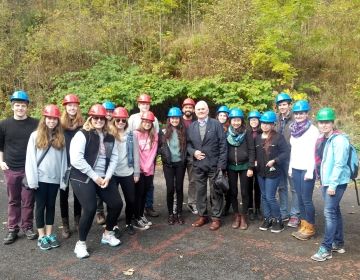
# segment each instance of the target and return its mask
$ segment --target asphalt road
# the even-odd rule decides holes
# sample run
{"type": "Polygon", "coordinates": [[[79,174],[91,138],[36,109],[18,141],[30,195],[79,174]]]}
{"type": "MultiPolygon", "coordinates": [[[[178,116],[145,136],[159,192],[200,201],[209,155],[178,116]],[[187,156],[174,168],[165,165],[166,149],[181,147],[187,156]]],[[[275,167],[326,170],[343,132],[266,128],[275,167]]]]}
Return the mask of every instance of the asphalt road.
{"type": "MultiPolygon", "coordinates": [[[[113,248],[100,244],[102,227],[94,223],[87,242],[91,258],[80,260],[76,258],[73,251],[77,238],[75,233],[69,240],[61,240],[61,247],[47,251],[41,251],[36,245],[36,241],[28,241],[23,235],[12,245],[0,245],[0,279],[109,279],[154,279],[159,280],[196,279],[310,279],[360,279],[360,206],[356,206],[355,191],[350,186],[343,197],[342,210],[345,223],[346,254],[334,253],[332,259],[322,263],[313,262],[309,257],[317,250],[323,234],[323,225],[322,202],[319,189],[314,191],[318,235],[309,241],[297,241],[291,235],[292,229],[288,228],[280,234],[259,231],[258,227],[261,222],[253,222],[247,231],[235,230],[231,228],[232,216],[225,217],[222,228],[215,232],[210,232],[207,225],[201,228],[191,228],[191,222],[196,218],[184,207],[185,225],[168,226],[165,196],[166,192],[162,170],[157,170],[155,177],[155,208],[161,212],[160,217],[151,219],[154,224],[150,230],[136,233],[133,237],[123,233],[121,246],[113,248]],[[133,275],[128,276],[123,273],[133,268],[133,275]]],[[[6,234],[5,227],[7,207],[7,198],[5,185],[1,173],[0,178],[0,217],[3,227],[2,236],[6,234]]],[[[56,233],[60,236],[59,203],[57,209],[55,223],[56,233]]],[[[124,226],[124,212],[118,224],[124,226]]]]}

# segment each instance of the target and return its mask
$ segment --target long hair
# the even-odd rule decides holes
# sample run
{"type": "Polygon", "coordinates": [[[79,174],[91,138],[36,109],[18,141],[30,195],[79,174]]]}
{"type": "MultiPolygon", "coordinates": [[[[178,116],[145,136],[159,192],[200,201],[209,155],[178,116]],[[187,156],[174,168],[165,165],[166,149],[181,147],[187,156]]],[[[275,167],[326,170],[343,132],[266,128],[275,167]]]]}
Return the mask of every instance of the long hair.
{"type": "Polygon", "coordinates": [[[180,119],[179,125],[175,127],[171,125],[170,120],[170,118],[168,118],[166,123],[166,127],[165,138],[168,142],[171,137],[175,128],[177,131],[178,137],[180,144],[180,150],[183,151],[186,149],[186,131],[182,118],[178,118],[180,119]]]}
{"type": "MultiPolygon", "coordinates": [[[[87,131],[94,130],[95,128],[91,123],[91,117],[92,119],[91,115],[90,118],[89,116],[83,125],[83,129],[87,131]]],[[[104,133],[108,133],[109,131],[108,122],[106,118],[105,119],[105,123],[103,129],[102,129],[104,133]]]]}
{"type": "Polygon", "coordinates": [[[239,126],[236,130],[231,124],[231,119],[230,122],[229,126],[231,126],[233,130],[236,133],[234,134],[239,134],[245,132],[246,130],[246,125],[243,118],[241,119],[242,121],[240,127],[239,126]]]}
{"type": "Polygon", "coordinates": [[[267,138],[265,139],[264,144],[264,149],[266,154],[268,155],[269,153],[270,145],[271,147],[273,137],[278,133],[272,128],[269,133],[267,138]]]}
{"type": "Polygon", "coordinates": [[[79,106],[76,114],[74,118],[70,118],[69,114],[68,114],[65,109],[64,112],[63,111],[60,121],[61,119],[61,124],[64,130],[72,130],[83,125],[84,124],[84,120],[81,113],[80,107],[79,106]]]}
{"type": "Polygon", "coordinates": [[[123,138],[126,133],[126,130],[128,126],[128,121],[126,118],[126,123],[125,125],[123,134],[122,135],[116,126],[115,123],[115,119],[113,118],[109,123],[108,125],[109,133],[115,137],[118,141],[123,141],[123,138]]]}
{"type": "Polygon", "coordinates": [[[59,120],[57,125],[56,126],[53,130],[50,130],[46,125],[45,120],[45,116],[42,116],[40,120],[37,128],[37,132],[36,147],[39,149],[46,149],[49,145],[51,139],[53,140],[52,141],[51,145],[56,149],[60,150],[65,147],[65,139],[62,126],[61,127],[60,120],[59,120]]]}
{"type": "Polygon", "coordinates": [[[142,122],[141,121],[140,125],[137,130],[138,131],[141,133],[147,133],[149,134],[150,142],[150,146],[152,149],[152,146],[155,140],[156,130],[152,122],[152,126],[150,130],[149,131],[145,130],[142,126],[142,122]]]}

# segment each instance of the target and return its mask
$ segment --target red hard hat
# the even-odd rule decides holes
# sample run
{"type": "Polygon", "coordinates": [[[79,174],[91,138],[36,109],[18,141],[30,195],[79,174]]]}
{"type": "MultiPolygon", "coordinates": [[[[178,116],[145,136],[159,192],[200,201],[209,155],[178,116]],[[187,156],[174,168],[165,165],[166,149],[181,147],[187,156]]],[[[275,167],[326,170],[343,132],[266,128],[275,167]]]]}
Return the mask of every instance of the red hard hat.
{"type": "Polygon", "coordinates": [[[137,102],[140,103],[149,103],[150,105],[151,101],[151,97],[147,94],[142,94],[138,97],[137,102]]]}
{"type": "Polygon", "coordinates": [[[150,111],[146,111],[148,112],[144,112],[141,117],[142,120],[147,120],[153,122],[155,121],[155,117],[153,113],[150,111]]]}
{"type": "Polygon", "coordinates": [[[105,108],[100,104],[93,104],[88,113],[89,116],[95,116],[102,117],[106,117],[107,113],[105,108]]]}
{"type": "Polygon", "coordinates": [[[118,107],[113,111],[112,116],[114,118],[128,118],[129,116],[127,110],[123,107],[118,107]]]}
{"type": "Polygon", "coordinates": [[[63,100],[63,104],[64,106],[69,103],[75,103],[80,104],[80,101],[78,97],[74,94],[69,94],[65,96],[63,100]]]}
{"type": "Polygon", "coordinates": [[[59,110],[58,106],[51,104],[50,105],[46,105],[43,110],[42,115],[47,117],[60,118],[61,116],[60,110],[59,110]]]}
{"type": "Polygon", "coordinates": [[[190,98],[187,98],[183,101],[182,106],[183,107],[186,105],[191,105],[195,107],[195,101],[194,100],[190,98]]]}

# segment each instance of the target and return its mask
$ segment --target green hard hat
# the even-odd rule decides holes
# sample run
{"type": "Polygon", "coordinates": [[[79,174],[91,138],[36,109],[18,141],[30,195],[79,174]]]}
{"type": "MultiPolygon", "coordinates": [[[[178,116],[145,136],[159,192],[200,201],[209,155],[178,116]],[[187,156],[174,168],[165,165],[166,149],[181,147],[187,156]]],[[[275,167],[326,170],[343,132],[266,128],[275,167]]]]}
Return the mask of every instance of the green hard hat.
{"type": "Polygon", "coordinates": [[[335,111],[331,108],[327,107],[323,108],[322,108],[317,112],[316,119],[318,121],[334,121],[336,117],[335,115],[335,111]]]}

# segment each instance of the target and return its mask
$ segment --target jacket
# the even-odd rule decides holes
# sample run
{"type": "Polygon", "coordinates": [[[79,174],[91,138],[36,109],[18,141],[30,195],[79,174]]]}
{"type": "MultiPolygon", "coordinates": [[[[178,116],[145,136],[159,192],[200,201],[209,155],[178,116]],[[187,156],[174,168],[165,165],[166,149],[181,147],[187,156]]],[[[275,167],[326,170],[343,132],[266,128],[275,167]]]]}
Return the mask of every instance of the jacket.
{"type": "Polygon", "coordinates": [[[254,140],[251,134],[252,133],[247,130],[246,129],[246,134],[243,141],[240,146],[232,146],[228,141],[228,164],[235,165],[247,163],[249,163],[249,169],[253,169],[255,166],[255,147],[254,140]]]}
{"type": "MultiPolygon", "coordinates": [[[[158,153],[161,157],[161,158],[163,165],[165,165],[169,167],[171,167],[173,164],[171,160],[171,152],[164,134],[162,130],[160,130],[159,135],[159,142],[158,153]]],[[[180,162],[185,165],[186,158],[187,154],[187,150],[186,148],[182,151],[181,152],[181,160],[180,162]]]]}
{"type": "Polygon", "coordinates": [[[280,133],[281,128],[282,124],[284,127],[282,132],[281,133],[285,138],[286,141],[289,145],[291,135],[290,126],[294,121],[294,119],[292,111],[291,111],[288,116],[283,119],[280,113],[277,116],[277,120],[278,120],[275,127],[275,130],[280,133]]]}

